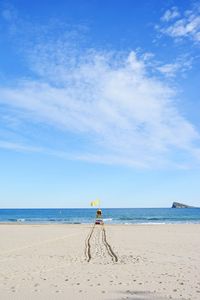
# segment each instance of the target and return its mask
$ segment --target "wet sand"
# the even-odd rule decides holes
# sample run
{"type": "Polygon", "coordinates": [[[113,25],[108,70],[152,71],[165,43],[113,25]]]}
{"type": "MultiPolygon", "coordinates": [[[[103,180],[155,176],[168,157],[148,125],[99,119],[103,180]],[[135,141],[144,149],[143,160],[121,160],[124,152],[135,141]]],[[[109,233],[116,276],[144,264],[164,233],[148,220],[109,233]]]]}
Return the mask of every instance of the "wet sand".
{"type": "Polygon", "coordinates": [[[200,299],[200,224],[160,225],[107,225],[103,226],[81,225],[18,225],[0,224],[0,299],[96,299],[119,299],[148,300],[155,299],[159,300],[166,299],[200,299]]]}

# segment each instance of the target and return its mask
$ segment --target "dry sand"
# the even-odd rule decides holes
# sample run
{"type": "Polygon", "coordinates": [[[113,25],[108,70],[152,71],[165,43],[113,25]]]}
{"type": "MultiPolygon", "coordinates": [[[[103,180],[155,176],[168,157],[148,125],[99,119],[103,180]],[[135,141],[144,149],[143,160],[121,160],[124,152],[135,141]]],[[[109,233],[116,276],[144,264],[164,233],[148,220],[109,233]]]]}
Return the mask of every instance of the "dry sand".
{"type": "Polygon", "coordinates": [[[70,299],[114,299],[131,299],[135,300],[146,299],[189,299],[193,300],[200,299],[200,224],[168,225],[107,225],[103,227],[99,225],[92,229],[92,225],[16,225],[2,224],[0,228],[0,299],[70,299]]]}

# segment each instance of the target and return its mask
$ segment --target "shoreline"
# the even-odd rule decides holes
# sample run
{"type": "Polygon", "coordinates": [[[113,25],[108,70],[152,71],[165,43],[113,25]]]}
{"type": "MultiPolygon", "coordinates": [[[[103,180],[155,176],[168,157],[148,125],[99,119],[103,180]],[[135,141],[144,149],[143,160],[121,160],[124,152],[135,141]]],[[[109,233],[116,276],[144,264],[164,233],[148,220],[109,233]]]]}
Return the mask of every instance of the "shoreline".
{"type": "MultiPolygon", "coordinates": [[[[62,226],[73,226],[71,225],[78,226],[86,226],[90,225],[91,226],[95,224],[93,223],[75,223],[49,222],[44,223],[28,222],[20,222],[15,221],[17,222],[0,222],[0,226],[3,225],[20,225],[20,226],[24,225],[28,225],[32,226],[34,225],[39,226],[48,226],[46,225],[55,226],[53,225],[57,226],[61,225],[62,226]]],[[[149,226],[153,225],[151,226],[157,225],[155,226],[164,225],[181,225],[179,226],[186,225],[200,225],[200,221],[198,222],[178,222],[170,223],[162,222],[157,223],[151,222],[153,223],[104,223],[105,226],[149,226]]]]}

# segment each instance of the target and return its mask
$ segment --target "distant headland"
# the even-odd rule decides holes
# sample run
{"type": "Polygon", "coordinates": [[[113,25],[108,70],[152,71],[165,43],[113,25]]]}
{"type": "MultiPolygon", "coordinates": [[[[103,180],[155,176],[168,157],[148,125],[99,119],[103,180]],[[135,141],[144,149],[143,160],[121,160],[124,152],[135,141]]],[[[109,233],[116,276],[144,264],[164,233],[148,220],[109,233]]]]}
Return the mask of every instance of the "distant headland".
{"type": "Polygon", "coordinates": [[[191,206],[177,202],[173,202],[172,207],[173,208],[193,208],[195,207],[191,206]]]}

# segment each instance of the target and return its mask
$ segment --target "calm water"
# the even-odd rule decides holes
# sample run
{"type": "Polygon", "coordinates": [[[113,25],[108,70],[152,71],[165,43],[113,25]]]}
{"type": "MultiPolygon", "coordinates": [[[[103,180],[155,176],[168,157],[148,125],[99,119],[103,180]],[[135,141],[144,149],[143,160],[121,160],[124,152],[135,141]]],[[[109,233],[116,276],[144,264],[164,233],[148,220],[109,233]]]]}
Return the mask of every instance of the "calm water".
{"type": "MultiPolygon", "coordinates": [[[[161,208],[107,208],[102,210],[105,223],[118,224],[134,224],[151,223],[155,224],[164,223],[200,223],[200,208],[181,209],[161,208]]],[[[7,222],[15,223],[13,222],[36,223],[62,223],[66,224],[87,223],[93,223],[94,221],[96,209],[91,208],[89,209],[0,209],[0,223],[7,222]]]]}

